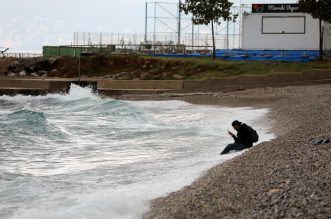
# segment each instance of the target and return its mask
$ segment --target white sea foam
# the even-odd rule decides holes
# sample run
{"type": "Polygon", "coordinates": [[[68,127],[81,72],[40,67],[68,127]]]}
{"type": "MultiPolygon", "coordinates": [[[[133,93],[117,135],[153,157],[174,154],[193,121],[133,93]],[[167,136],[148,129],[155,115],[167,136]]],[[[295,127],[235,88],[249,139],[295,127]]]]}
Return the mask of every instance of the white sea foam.
{"type": "Polygon", "coordinates": [[[0,218],[139,218],[148,208],[148,201],[178,189],[190,183],[209,168],[243,152],[232,153],[220,157],[219,152],[232,140],[226,133],[233,119],[243,120],[258,130],[261,141],[274,138],[265,119],[268,109],[235,108],[195,105],[180,101],[121,101],[99,97],[89,90],[73,85],[69,95],[55,94],[41,97],[23,96],[10,97],[6,96],[0,97],[0,134],[2,138],[0,145],[1,156],[0,163],[0,177],[3,181],[0,185],[0,218]]]}

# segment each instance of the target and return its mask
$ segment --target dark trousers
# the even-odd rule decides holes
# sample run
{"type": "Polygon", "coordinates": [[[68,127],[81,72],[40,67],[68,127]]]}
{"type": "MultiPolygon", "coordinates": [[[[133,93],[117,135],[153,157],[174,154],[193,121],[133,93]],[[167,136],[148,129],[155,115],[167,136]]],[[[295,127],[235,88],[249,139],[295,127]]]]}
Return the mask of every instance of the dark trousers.
{"type": "Polygon", "coordinates": [[[246,146],[242,144],[234,143],[230,144],[229,143],[221,153],[222,154],[226,154],[232,150],[236,150],[237,151],[241,150],[246,149],[246,146]]]}

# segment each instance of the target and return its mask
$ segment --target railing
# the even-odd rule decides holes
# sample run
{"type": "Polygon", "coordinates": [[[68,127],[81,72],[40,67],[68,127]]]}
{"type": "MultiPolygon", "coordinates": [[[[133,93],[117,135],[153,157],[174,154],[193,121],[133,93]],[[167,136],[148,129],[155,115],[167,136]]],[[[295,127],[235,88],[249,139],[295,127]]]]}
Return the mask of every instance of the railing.
{"type": "Polygon", "coordinates": [[[33,58],[42,57],[42,54],[34,53],[2,53],[4,54],[0,54],[0,58],[6,58],[10,57],[17,58],[33,58]]]}
{"type": "Polygon", "coordinates": [[[136,44],[128,44],[100,45],[96,44],[86,45],[73,45],[51,46],[43,46],[43,57],[66,56],[78,57],[81,56],[98,55],[96,54],[105,55],[139,54],[143,55],[176,54],[187,54],[198,53],[203,55],[212,52],[212,46],[189,46],[181,44],[179,45],[172,44],[168,42],[158,42],[154,45],[153,42],[146,42],[148,43],[136,44]]]}
{"type": "MultiPolygon", "coordinates": [[[[91,45],[136,45],[142,42],[152,44],[158,44],[161,42],[172,42],[172,44],[178,44],[178,34],[171,32],[147,32],[145,36],[145,34],[133,33],[134,34],[125,33],[105,33],[83,32],[74,32],[74,39],[72,44],[77,46],[84,45],[88,46],[91,45]]],[[[181,33],[181,40],[180,44],[184,44],[191,47],[212,46],[212,39],[211,30],[208,29],[209,32],[202,33],[181,33]]],[[[229,33],[228,35],[225,33],[215,33],[215,38],[216,48],[221,49],[238,49],[241,42],[240,42],[242,37],[241,34],[235,33],[229,33]]]]}

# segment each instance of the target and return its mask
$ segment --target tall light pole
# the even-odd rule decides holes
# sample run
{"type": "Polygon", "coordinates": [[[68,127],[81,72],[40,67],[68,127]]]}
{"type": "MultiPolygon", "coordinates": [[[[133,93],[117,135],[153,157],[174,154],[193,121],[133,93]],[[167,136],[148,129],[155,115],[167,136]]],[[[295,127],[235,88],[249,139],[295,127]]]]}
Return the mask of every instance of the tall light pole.
{"type": "Polygon", "coordinates": [[[178,7],[178,39],[177,44],[180,44],[181,38],[181,9],[180,11],[181,0],[179,0],[178,7]]]}
{"type": "Polygon", "coordinates": [[[240,0],[239,16],[239,41],[238,39],[239,43],[239,49],[241,49],[242,31],[242,25],[243,21],[242,20],[243,16],[242,9],[242,1],[240,0]]]}
{"type": "Polygon", "coordinates": [[[146,2],[145,9],[145,33],[144,40],[146,44],[147,41],[147,32],[148,18],[148,2],[146,2]]]}

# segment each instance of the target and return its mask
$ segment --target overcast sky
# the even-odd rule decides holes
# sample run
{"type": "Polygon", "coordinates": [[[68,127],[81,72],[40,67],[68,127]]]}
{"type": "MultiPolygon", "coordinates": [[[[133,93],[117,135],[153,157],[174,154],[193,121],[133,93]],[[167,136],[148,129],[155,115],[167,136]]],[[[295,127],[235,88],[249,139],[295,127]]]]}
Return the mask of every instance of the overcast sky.
{"type": "MultiPolygon", "coordinates": [[[[1,0],[0,23],[0,47],[9,47],[11,52],[41,52],[43,45],[58,45],[71,44],[73,41],[73,33],[78,32],[131,33],[144,33],[145,21],[145,6],[146,0],[25,0],[1,0]]],[[[262,3],[296,3],[298,0],[276,0],[272,1],[262,0],[231,0],[237,5],[241,4],[262,3]]],[[[162,0],[162,2],[170,2],[177,3],[179,0],[162,0]]]]}

